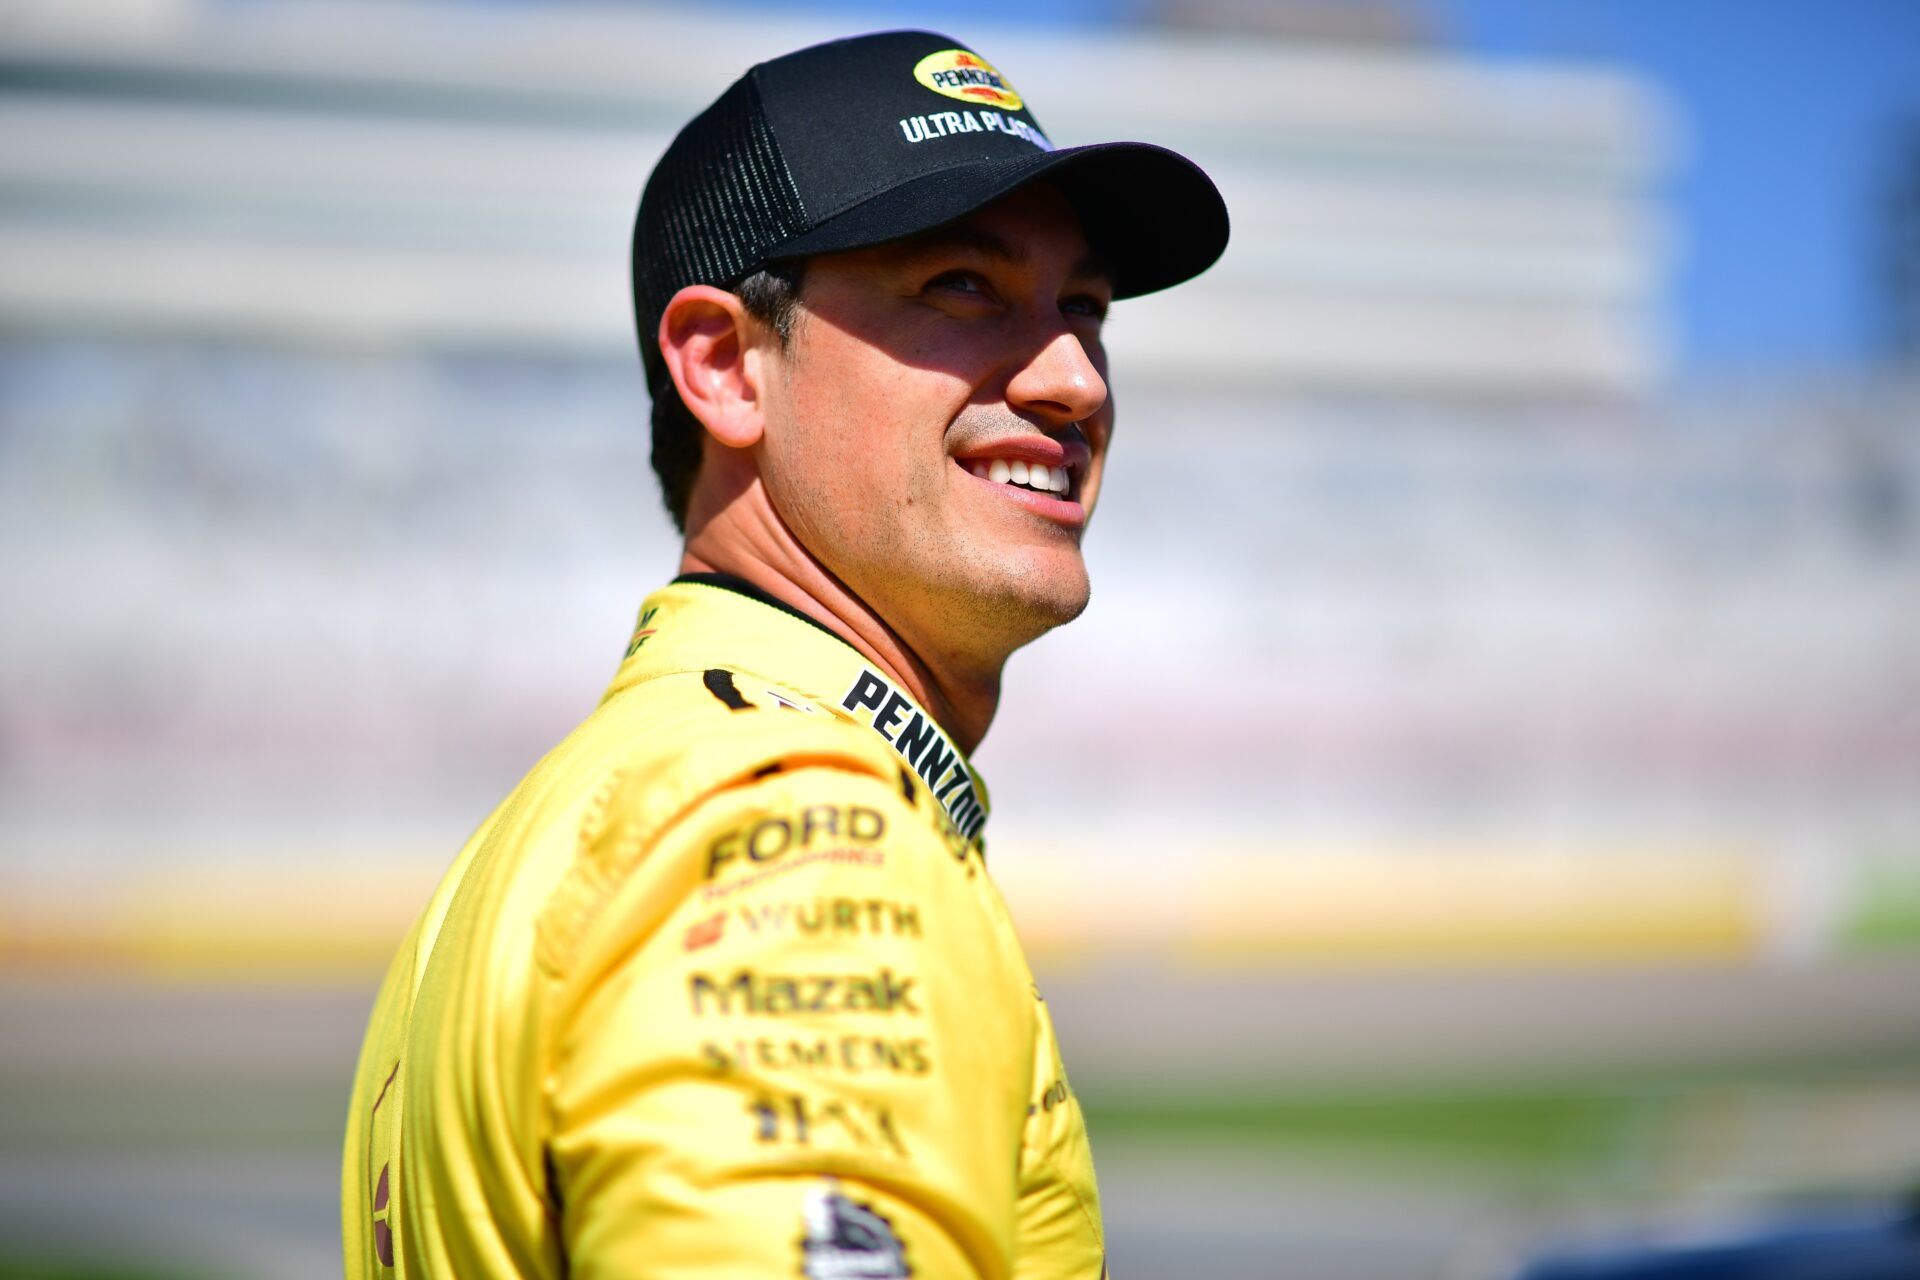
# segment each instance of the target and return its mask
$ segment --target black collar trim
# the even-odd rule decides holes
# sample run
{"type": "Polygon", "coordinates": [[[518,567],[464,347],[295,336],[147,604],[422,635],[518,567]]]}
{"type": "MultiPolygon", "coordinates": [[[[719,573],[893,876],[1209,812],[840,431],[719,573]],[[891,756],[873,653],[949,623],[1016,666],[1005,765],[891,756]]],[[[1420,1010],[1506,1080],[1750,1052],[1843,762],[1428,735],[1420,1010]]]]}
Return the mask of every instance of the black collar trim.
{"type": "Polygon", "coordinates": [[[737,576],[721,572],[698,572],[679,575],[671,581],[675,584],[698,584],[729,591],[746,597],[779,610],[816,628],[843,644],[847,644],[846,639],[817,619],[765,591],[761,588],[737,576]]]}

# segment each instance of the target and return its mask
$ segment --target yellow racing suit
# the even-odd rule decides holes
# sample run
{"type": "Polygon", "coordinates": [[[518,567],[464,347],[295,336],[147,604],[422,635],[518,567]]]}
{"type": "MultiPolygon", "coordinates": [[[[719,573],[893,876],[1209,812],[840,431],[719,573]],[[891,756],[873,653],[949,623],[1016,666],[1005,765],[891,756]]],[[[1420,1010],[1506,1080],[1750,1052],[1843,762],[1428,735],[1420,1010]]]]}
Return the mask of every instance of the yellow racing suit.
{"type": "Polygon", "coordinates": [[[625,660],[596,711],[525,778],[470,840],[404,942],[378,994],[355,1080],[343,1162],[344,1244],[348,1280],[424,1277],[888,1280],[893,1277],[1098,1278],[1104,1271],[1101,1219],[1089,1147],[1046,1011],[983,859],[984,786],[928,712],[829,630],[731,578],[693,574],[647,598],[625,660]]]}

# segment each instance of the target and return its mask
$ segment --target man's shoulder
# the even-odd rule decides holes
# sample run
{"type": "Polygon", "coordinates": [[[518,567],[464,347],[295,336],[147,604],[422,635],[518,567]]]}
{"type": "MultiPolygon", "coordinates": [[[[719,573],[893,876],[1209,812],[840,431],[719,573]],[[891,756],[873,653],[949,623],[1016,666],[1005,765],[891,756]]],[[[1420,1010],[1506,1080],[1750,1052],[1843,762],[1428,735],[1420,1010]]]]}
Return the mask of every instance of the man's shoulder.
{"type": "MultiPolygon", "coordinates": [[[[432,947],[448,914],[461,922],[456,932],[477,947],[516,949],[530,942],[550,975],[566,970],[580,932],[615,898],[631,892],[681,897],[717,870],[703,863],[709,845],[766,814],[823,803],[890,811],[912,788],[897,757],[872,731],[793,691],[746,672],[711,668],[663,673],[617,690],[523,777],[471,839],[425,914],[424,940],[432,947]]],[[[818,814],[795,849],[823,835],[818,814]]],[[[902,814],[882,819],[891,835],[906,830],[902,814]]],[[[768,832],[745,863],[764,861],[768,832]]],[[[857,822],[863,832],[875,824],[863,813],[857,822]]]]}
{"type": "Polygon", "coordinates": [[[522,838],[558,837],[566,843],[565,863],[540,920],[539,958],[551,974],[570,970],[581,936],[615,899],[634,899],[614,914],[640,919],[673,912],[684,899],[777,861],[787,870],[825,860],[882,868],[887,861],[877,847],[907,837],[936,847],[944,824],[901,760],[873,731],[790,689],[751,673],[711,668],[659,676],[610,696],[563,748],[565,782],[532,785],[563,802],[523,829],[522,838]]]}
{"type": "Polygon", "coordinates": [[[898,772],[899,760],[871,730],[826,704],[751,671],[712,667],[661,674],[611,693],[557,753],[591,774],[619,776],[643,791],[655,787],[703,789],[726,785],[794,759],[815,758],[889,778],[898,772]]]}
{"type": "Polygon", "coordinates": [[[719,667],[662,673],[612,691],[590,715],[523,776],[475,838],[495,861],[549,863],[568,860],[613,827],[646,844],[701,801],[804,762],[892,780],[901,764],[873,732],[795,691],[749,673],[719,667]]]}

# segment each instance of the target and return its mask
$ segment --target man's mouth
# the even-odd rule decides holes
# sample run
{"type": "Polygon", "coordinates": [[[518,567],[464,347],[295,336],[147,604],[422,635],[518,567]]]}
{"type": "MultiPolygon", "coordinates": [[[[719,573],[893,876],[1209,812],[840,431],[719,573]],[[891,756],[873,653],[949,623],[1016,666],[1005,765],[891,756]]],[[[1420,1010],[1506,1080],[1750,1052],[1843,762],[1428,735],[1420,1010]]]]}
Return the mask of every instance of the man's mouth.
{"type": "Polygon", "coordinates": [[[974,458],[962,463],[973,475],[992,482],[1043,494],[1064,498],[1071,490],[1070,470],[1064,466],[1051,466],[1019,459],[991,458],[974,458]]]}

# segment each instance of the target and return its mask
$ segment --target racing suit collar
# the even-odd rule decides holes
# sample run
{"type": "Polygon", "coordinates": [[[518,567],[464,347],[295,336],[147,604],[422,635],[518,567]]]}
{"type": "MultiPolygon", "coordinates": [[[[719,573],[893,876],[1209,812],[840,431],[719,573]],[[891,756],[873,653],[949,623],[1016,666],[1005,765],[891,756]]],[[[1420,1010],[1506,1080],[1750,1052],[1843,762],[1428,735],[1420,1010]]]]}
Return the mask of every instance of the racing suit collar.
{"type": "Polygon", "coordinates": [[[907,691],[872,666],[860,652],[821,623],[745,581],[724,573],[686,574],[646,597],[620,667],[602,701],[646,680],[677,673],[703,672],[717,698],[739,697],[743,704],[834,716],[862,725],[879,735],[924,782],[963,836],[978,837],[989,809],[986,785],[937,722],[907,691]],[[725,693],[713,686],[720,675],[730,676],[725,693]]]}

